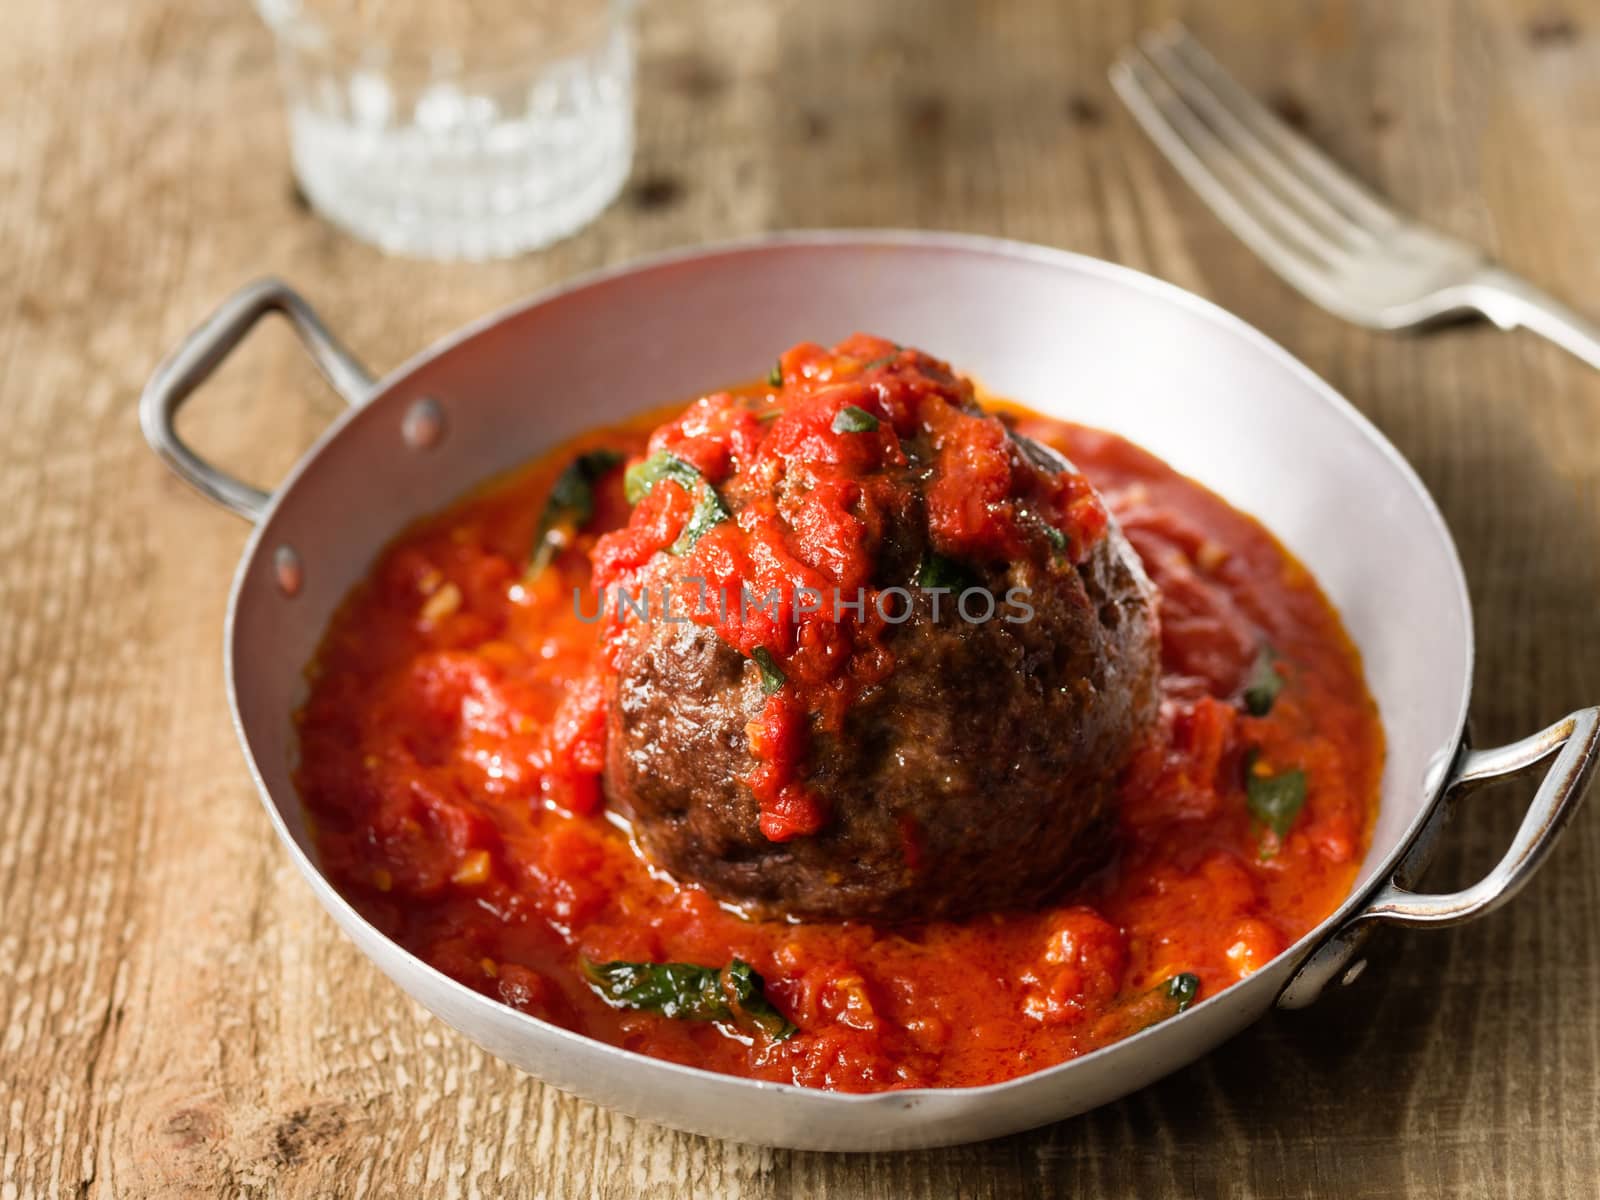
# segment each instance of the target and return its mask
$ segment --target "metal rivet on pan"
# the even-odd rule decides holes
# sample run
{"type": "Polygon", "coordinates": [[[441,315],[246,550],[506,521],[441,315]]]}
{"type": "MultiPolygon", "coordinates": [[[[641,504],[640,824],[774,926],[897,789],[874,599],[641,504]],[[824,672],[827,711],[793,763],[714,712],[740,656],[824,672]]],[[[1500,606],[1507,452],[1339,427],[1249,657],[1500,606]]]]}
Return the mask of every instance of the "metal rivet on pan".
{"type": "Polygon", "coordinates": [[[424,397],[413,403],[407,410],[402,421],[402,434],[408,446],[417,450],[429,448],[437,444],[443,438],[445,427],[444,413],[441,405],[431,397],[424,397]]]}
{"type": "Polygon", "coordinates": [[[1342,986],[1350,986],[1362,975],[1367,965],[1367,960],[1361,959],[1352,964],[1345,972],[1341,980],[1342,986]]]}
{"type": "Polygon", "coordinates": [[[293,597],[300,592],[303,582],[303,567],[300,557],[294,549],[287,545],[280,545],[274,553],[274,568],[276,581],[281,592],[288,597],[293,597]]]}

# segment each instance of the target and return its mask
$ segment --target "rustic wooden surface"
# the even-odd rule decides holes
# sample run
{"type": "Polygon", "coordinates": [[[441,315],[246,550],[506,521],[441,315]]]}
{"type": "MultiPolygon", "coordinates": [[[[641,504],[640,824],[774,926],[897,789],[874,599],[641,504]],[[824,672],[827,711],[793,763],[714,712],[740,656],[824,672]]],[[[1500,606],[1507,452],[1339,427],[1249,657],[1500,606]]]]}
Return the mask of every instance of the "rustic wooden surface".
{"type": "MultiPolygon", "coordinates": [[[[889,225],[975,230],[1069,247],[1145,269],[1218,300],[1288,346],[1371,415],[1424,475],[1458,537],[1479,618],[1476,726],[1483,741],[1518,736],[1600,695],[1600,377],[1532,337],[1462,327],[1417,341],[1362,333],[1312,309],[1269,275],[1199,205],[1118,108],[1103,79],[1113,49],[1176,10],[1245,78],[1382,189],[1596,312],[1600,301],[1600,9],[1590,0],[1380,0],[1207,3],[652,0],[643,15],[639,156],[628,194],[588,231],[546,253],[491,267],[392,262],[332,231],[298,204],[288,176],[270,38],[242,0],[62,0],[9,10],[0,49],[0,822],[0,1200],[69,1195],[1012,1196],[1593,1196],[1600,1188],[1600,806],[1592,805],[1527,892],[1499,915],[1454,932],[1386,938],[1361,983],[1301,1013],[1275,1015],[1198,1065],[1113,1107],[1030,1134],[949,1151],[859,1158],[768,1152],[664,1132],[560,1096],[492,1060],[408,1002],[345,942],[292,873],[257,805],[227,721],[219,654],[225,590],[246,529],[184,490],[144,449],[134,401],[150,365],[227,291],[269,270],[299,283],[367,361],[385,367],[468,319],[552,281],[662,247],[788,226],[889,225]]],[[[196,404],[190,433],[221,460],[262,481],[275,480],[337,407],[281,329],[254,339],[196,404]]],[[[1516,825],[1521,792],[1477,796],[1451,835],[1437,879],[1460,881],[1485,866],[1516,825]]]]}

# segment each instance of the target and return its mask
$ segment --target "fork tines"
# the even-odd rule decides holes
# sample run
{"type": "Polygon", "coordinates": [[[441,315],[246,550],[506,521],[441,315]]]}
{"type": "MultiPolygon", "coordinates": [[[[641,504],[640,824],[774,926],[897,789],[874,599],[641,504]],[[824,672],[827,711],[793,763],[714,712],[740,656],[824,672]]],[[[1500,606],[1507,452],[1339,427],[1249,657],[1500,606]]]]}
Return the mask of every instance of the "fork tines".
{"type": "MultiPolygon", "coordinates": [[[[1403,224],[1403,218],[1237,84],[1180,25],[1144,36],[1111,69],[1112,84],[1146,131],[1191,184],[1235,232],[1275,268],[1290,276],[1312,271],[1319,275],[1370,248],[1403,224]]],[[[1304,286],[1312,280],[1291,279],[1304,286]]]]}
{"type": "Polygon", "coordinates": [[[1446,316],[1476,311],[1504,329],[1526,326],[1600,369],[1600,326],[1490,260],[1482,250],[1400,214],[1242,89],[1179,25],[1143,37],[1115,63],[1110,73],[1114,88],[1155,143],[1216,214],[1281,277],[1328,311],[1369,328],[1395,330],[1419,327],[1446,316]]]}

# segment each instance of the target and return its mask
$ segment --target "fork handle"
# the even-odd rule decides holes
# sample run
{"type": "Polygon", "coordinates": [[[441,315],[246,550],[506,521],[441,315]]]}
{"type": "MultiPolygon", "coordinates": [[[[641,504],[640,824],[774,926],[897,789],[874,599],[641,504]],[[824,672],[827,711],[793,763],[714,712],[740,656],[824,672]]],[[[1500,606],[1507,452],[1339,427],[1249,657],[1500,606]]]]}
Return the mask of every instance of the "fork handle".
{"type": "Polygon", "coordinates": [[[1524,328],[1553,342],[1598,370],[1600,366],[1600,326],[1591,321],[1520,277],[1498,267],[1489,267],[1468,286],[1468,303],[1502,329],[1524,328]]]}

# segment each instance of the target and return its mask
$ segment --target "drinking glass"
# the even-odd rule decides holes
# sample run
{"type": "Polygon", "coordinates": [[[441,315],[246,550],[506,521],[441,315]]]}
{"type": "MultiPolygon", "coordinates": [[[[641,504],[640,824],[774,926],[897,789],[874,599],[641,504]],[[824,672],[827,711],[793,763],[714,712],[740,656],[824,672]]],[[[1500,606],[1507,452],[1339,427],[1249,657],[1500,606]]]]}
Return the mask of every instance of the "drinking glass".
{"type": "Polygon", "coordinates": [[[598,215],[620,191],[630,168],[634,139],[632,0],[255,0],[277,39],[294,171],[314,209],[344,229],[395,254],[442,259],[495,259],[540,247],[577,230],[598,215]]]}

